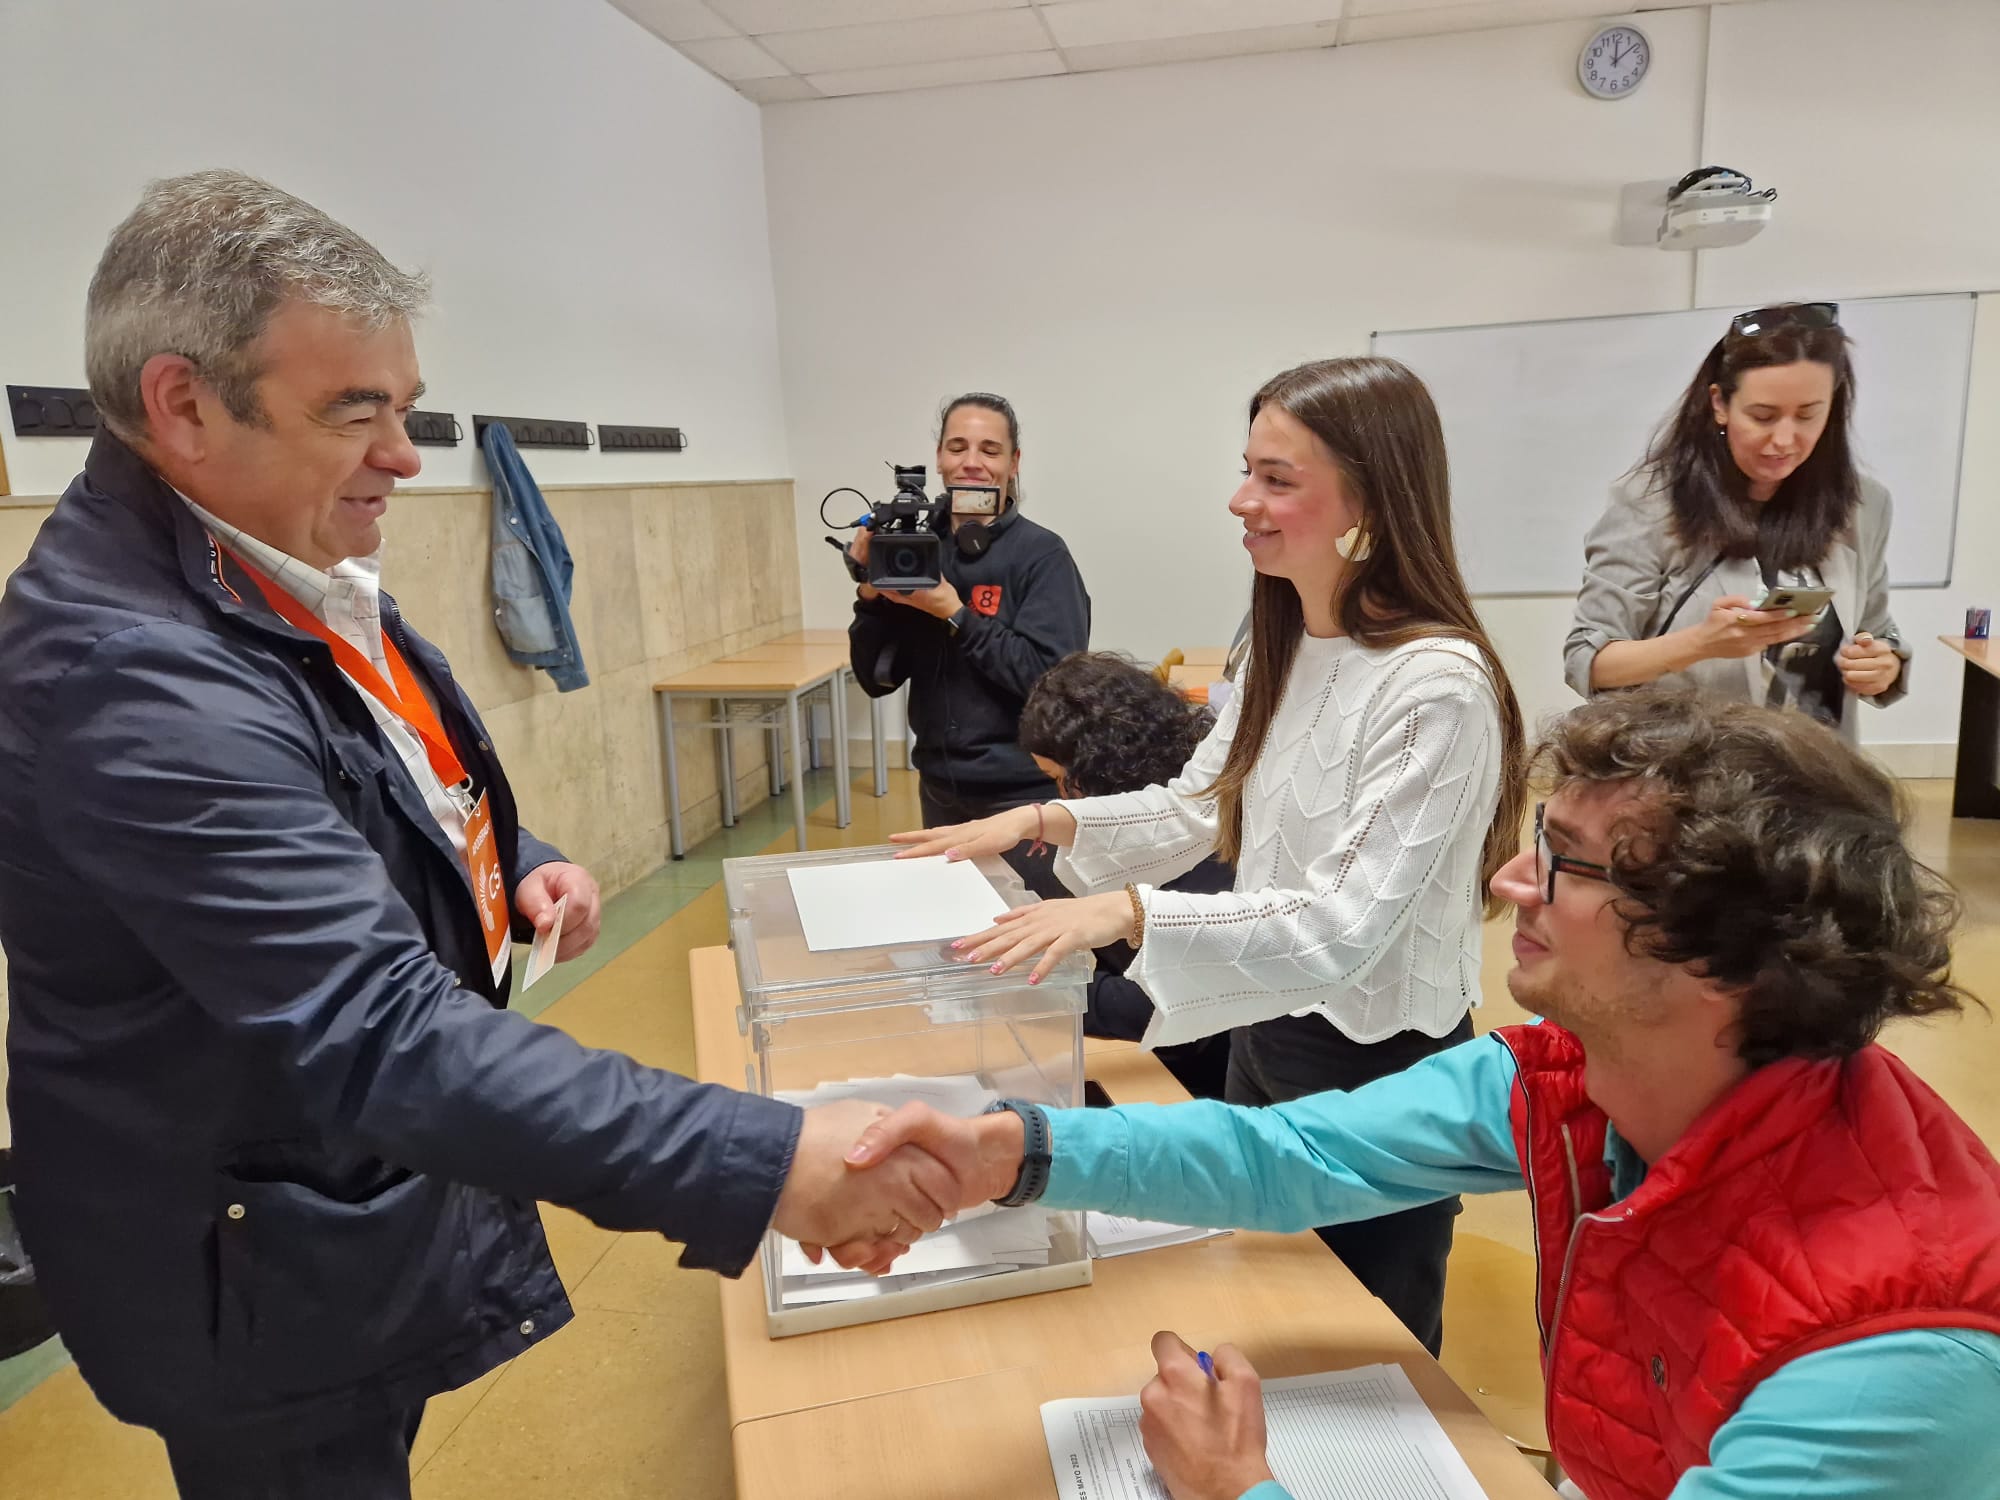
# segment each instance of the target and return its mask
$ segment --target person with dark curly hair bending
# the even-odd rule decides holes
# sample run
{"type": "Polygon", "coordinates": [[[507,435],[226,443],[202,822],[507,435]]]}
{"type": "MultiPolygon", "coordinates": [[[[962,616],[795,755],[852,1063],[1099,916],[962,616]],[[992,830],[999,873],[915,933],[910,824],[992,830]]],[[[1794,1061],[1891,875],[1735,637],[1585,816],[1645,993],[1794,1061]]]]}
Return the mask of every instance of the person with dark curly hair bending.
{"type": "MultiPolygon", "coordinates": [[[[1216,721],[1214,713],[1127,657],[1107,652],[1077,652],[1061,660],[1041,678],[1023,706],[1018,741],[1065,799],[1104,796],[1169,782],[1191,758],[1216,721]]],[[[1135,952],[1121,941],[1095,948],[1096,969],[1089,991],[1084,1030],[1089,1036],[1140,1041],[1156,1011],[1151,999],[1127,974],[1135,952]]],[[[1229,1056],[1228,1031],[1158,1048],[1155,1055],[1194,1098],[1224,1098],[1229,1056]]],[[[1235,867],[1212,853],[1186,874],[1164,883],[1164,889],[1202,893],[1232,890],[1235,867]]]]}
{"type": "MultiPolygon", "coordinates": [[[[1218,1104],[1049,1112],[1045,1205],[1280,1231],[1383,1214],[1452,1194],[1526,1189],[1535,1226],[1548,1427],[1555,1457],[1588,1500],[1851,1500],[2000,1495],[2000,1165],[1968,1126],[1875,1037],[1888,1020],[1958,1012],[1966,999],[1947,971],[1957,898],[1910,854],[1898,786],[1829,727],[1802,715],[1653,687],[1591,701],[1554,726],[1537,758],[1546,789],[1532,841],[1491,883],[1517,910],[1509,990],[1545,1023],[1505,1027],[1361,1087],[1251,1110],[1218,1104]]],[[[1176,1500],[1280,1500],[1267,1459],[1259,1379],[1240,1352],[1217,1348],[1212,1379],[1175,1334],[1159,1334],[1140,1427],[1148,1453],[1176,1500]]],[[[912,1141],[953,1164],[964,1202],[1012,1192],[1028,1120],[1010,1110],[962,1122],[910,1108],[871,1127],[851,1161],[912,1141]]]]}

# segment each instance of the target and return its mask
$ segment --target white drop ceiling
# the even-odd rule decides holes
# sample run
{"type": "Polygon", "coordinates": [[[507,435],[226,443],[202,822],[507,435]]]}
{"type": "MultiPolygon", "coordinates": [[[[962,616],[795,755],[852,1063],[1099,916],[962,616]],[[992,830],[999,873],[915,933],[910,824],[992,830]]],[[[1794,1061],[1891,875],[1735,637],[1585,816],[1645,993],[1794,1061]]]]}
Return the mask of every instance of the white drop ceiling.
{"type": "Polygon", "coordinates": [[[1600,0],[610,0],[620,9],[750,99],[773,103],[1302,49],[1684,6],[1692,0],[1638,0],[1637,4],[1600,0]]]}

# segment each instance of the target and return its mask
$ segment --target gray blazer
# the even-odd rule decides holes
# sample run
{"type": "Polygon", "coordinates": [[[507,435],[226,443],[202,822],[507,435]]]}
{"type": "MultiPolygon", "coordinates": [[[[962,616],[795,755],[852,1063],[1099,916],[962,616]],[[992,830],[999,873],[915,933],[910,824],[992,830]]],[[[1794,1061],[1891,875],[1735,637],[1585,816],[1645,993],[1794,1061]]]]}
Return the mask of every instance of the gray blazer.
{"type": "MultiPolygon", "coordinates": [[[[1691,555],[1673,536],[1668,496],[1643,472],[1620,481],[1605,512],[1586,537],[1582,585],[1565,647],[1565,679],[1582,696],[1591,697],[1590,672],[1597,651],[1615,641],[1646,639],[1700,622],[1716,600],[1729,595],[1756,596],[1763,583],[1754,559],[1727,559],[1697,584],[1712,555],[1691,555]]],[[[1872,702],[1883,707],[1907,694],[1909,654],[1889,610],[1886,546],[1891,516],[1890,496],[1878,482],[1865,478],[1851,534],[1837,539],[1819,565],[1848,641],[1863,630],[1894,647],[1905,662],[1901,676],[1872,702]]],[[[1762,701],[1762,669],[1755,655],[1740,659],[1709,659],[1659,680],[1738,700],[1762,701]]],[[[1850,740],[1858,734],[1850,694],[1841,729],[1850,740]]]]}

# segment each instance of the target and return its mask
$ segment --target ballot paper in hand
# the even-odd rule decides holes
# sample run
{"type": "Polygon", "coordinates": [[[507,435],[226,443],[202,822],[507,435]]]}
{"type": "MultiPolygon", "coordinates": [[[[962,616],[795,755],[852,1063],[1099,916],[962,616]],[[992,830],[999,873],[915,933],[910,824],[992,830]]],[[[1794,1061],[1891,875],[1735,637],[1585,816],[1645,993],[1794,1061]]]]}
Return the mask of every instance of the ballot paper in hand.
{"type": "MultiPolygon", "coordinates": [[[[1350,1370],[1263,1382],[1269,1462],[1276,1479],[1297,1500],[1379,1500],[1392,1496],[1422,1496],[1429,1500],[1485,1500],[1483,1491],[1400,1366],[1374,1365],[1350,1370]]],[[[1147,1458],[1138,1431],[1140,1403],[1136,1397],[1054,1401],[1040,1408],[1059,1492],[1069,1500],[1170,1500],[1147,1458]]]]}
{"type": "Polygon", "coordinates": [[[954,939],[987,930],[1008,906],[974,862],[934,856],[916,860],[872,859],[850,863],[791,867],[786,871],[808,949],[817,952],[954,939]]]}

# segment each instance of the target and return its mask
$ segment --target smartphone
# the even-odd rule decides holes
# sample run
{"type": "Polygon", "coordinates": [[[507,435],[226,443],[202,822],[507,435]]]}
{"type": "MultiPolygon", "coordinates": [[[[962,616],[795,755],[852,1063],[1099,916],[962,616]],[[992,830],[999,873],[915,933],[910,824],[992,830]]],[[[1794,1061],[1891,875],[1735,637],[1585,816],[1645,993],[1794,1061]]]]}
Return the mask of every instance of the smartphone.
{"type": "Polygon", "coordinates": [[[1785,610],[1795,617],[1816,615],[1832,601],[1834,591],[1829,588],[1813,588],[1781,586],[1767,586],[1748,606],[1753,611],[1785,610]]]}

